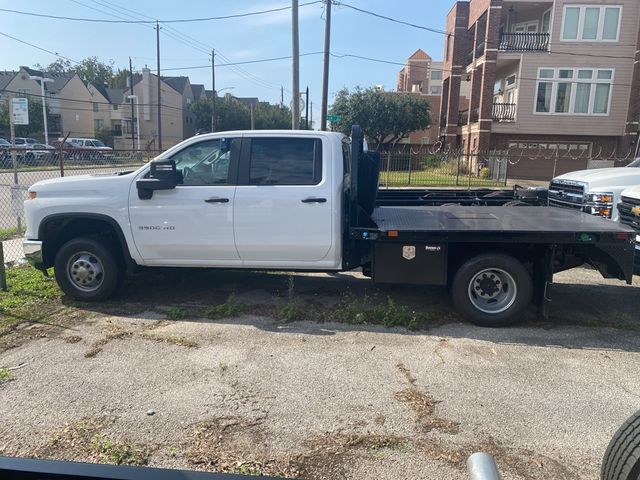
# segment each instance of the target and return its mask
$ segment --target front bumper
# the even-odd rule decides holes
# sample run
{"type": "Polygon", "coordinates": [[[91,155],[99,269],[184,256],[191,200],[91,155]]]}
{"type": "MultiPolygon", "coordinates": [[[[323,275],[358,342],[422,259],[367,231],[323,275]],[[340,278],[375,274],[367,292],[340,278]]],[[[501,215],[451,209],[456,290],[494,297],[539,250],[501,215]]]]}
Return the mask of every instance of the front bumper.
{"type": "Polygon", "coordinates": [[[42,266],[43,262],[42,247],[42,241],[36,240],[32,240],[25,239],[23,242],[23,249],[25,256],[26,260],[32,265],[38,268],[42,266]]]}

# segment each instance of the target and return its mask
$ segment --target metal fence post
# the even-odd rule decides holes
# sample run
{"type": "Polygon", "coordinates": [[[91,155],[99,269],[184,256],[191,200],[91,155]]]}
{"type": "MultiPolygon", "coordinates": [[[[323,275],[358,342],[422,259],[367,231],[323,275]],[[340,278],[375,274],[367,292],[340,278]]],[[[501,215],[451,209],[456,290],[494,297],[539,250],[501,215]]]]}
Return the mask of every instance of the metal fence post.
{"type": "Polygon", "coordinates": [[[459,186],[460,166],[460,165],[462,154],[460,151],[457,155],[456,168],[456,186],[459,186]]]}
{"type": "Polygon", "coordinates": [[[7,288],[6,273],[4,255],[3,243],[4,242],[0,241],[0,289],[2,289],[2,291],[7,291],[7,288]]]}
{"type": "Polygon", "coordinates": [[[410,187],[411,183],[412,163],[411,153],[409,153],[409,157],[408,176],[408,184],[410,187]]]}

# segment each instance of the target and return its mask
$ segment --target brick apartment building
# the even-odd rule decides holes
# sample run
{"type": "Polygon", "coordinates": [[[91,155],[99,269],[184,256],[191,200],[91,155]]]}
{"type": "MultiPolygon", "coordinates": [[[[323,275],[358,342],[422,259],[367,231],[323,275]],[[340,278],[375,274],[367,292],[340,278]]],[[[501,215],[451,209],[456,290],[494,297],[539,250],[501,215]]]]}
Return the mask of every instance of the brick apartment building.
{"type": "MultiPolygon", "coordinates": [[[[425,96],[429,103],[431,108],[432,125],[426,130],[412,132],[408,138],[403,139],[400,143],[415,145],[433,145],[439,140],[439,121],[441,110],[440,106],[443,81],[443,61],[433,61],[432,57],[425,53],[422,49],[418,49],[406,60],[405,64],[398,74],[396,92],[408,93],[425,96]]],[[[463,85],[460,94],[464,106],[468,89],[463,85]]]]}
{"type": "Polygon", "coordinates": [[[556,173],[611,164],[602,158],[627,155],[636,146],[640,117],[640,2],[636,0],[552,0],[548,1],[512,0],[471,0],[456,2],[447,17],[440,131],[447,143],[469,153],[494,150],[509,150],[512,154],[533,155],[535,159],[510,165],[511,177],[548,178],[555,167],[556,173]],[[460,92],[465,84],[469,85],[469,107],[461,105],[460,92]]]}

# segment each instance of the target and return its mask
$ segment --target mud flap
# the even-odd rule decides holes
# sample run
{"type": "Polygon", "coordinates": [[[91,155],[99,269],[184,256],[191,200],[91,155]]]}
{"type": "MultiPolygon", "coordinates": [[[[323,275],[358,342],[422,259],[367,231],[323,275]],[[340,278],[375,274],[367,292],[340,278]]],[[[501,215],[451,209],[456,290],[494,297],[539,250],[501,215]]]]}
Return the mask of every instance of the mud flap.
{"type": "Polygon", "coordinates": [[[551,301],[551,290],[553,282],[553,265],[555,254],[555,246],[549,246],[543,250],[541,255],[534,264],[533,278],[534,286],[534,302],[540,313],[545,319],[549,319],[549,305],[551,301]]]}

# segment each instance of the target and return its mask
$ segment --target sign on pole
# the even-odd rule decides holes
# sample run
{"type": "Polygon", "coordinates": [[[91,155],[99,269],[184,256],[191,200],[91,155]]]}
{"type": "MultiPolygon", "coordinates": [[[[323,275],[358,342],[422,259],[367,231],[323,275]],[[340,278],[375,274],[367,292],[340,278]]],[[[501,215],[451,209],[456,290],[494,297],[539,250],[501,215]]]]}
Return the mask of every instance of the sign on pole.
{"type": "Polygon", "coordinates": [[[339,115],[327,115],[327,120],[330,122],[337,122],[341,120],[343,118],[339,115]]]}
{"type": "Polygon", "coordinates": [[[28,100],[25,98],[11,98],[11,118],[14,125],[29,125],[28,104],[28,100]]]}

